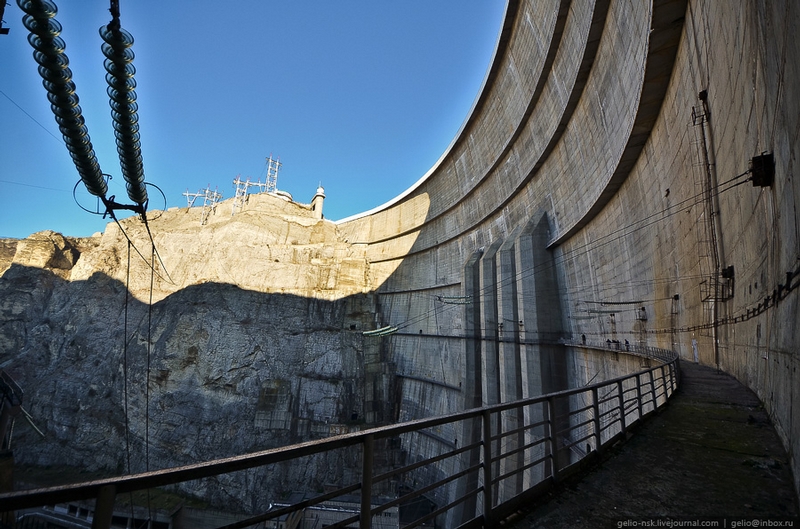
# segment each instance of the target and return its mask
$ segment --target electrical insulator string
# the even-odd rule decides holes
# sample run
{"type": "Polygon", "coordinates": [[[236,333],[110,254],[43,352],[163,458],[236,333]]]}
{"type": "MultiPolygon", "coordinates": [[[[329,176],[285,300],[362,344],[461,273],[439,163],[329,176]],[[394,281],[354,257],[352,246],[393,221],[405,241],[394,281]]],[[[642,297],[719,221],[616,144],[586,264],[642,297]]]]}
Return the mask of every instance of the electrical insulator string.
{"type": "Polygon", "coordinates": [[[111,112],[122,173],[125,180],[128,196],[135,203],[143,205],[147,202],[147,192],[145,187],[139,130],[137,96],[135,91],[136,83],[134,78],[135,68],[132,63],[135,55],[131,48],[133,41],[132,35],[120,27],[118,13],[113,13],[113,19],[109,24],[100,28],[99,32],[104,42],[101,48],[106,58],[104,65],[107,72],[105,78],[108,85],[107,91],[111,112]]]}
{"type": "Polygon", "coordinates": [[[105,197],[108,189],[98,162],[86,127],[65,49],[66,45],[60,35],[62,27],[54,18],[57,13],[57,7],[48,0],[17,0],[18,5],[24,13],[23,23],[30,33],[27,40],[34,49],[33,56],[39,66],[38,71],[42,78],[55,118],[80,177],[89,192],[97,197],[105,197]]]}

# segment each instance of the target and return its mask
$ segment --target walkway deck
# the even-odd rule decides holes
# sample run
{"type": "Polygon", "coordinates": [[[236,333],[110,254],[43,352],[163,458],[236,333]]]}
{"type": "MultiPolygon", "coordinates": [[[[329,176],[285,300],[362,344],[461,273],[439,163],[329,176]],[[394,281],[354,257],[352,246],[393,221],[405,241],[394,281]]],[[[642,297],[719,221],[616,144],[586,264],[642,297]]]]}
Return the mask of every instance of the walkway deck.
{"type": "MultiPolygon", "coordinates": [[[[733,377],[704,366],[683,362],[681,387],[664,410],[644,423],[628,441],[609,451],[600,464],[586,474],[563,483],[544,499],[508,522],[515,529],[558,528],[647,527],[648,520],[653,520],[651,527],[667,527],[666,520],[720,520],[718,527],[736,527],[740,520],[794,520],[794,527],[800,527],[798,506],[786,453],[757,397],[733,377]]],[[[762,522],[760,527],[770,527],[762,522]]]]}

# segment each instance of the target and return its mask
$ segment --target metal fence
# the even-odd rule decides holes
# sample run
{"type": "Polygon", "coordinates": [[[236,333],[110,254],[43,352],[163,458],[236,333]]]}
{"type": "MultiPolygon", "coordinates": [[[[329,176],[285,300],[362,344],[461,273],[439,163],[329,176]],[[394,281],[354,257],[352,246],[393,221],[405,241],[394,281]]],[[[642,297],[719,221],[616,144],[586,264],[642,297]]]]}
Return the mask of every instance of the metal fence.
{"type": "MultiPolygon", "coordinates": [[[[384,527],[383,517],[400,510],[400,520],[394,517],[393,526],[488,527],[508,516],[564,477],[595,461],[602,451],[626,435],[631,427],[666,403],[679,384],[679,363],[675,352],[648,347],[623,346],[620,352],[649,358],[655,366],[636,373],[579,388],[442,416],[412,421],[199,464],[56,487],[0,494],[0,521],[34,515],[32,510],[77,502],[85,506],[95,502],[86,519],[96,528],[136,526],[131,520],[120,519],[119,506],[115,513],[115,500],[135,491],[164,488],[196,480],[202,480],[252,469],[267,471],[271,466],[337,450],[360,451],[361,479],[288,505],[273,507],[266,512],[221,526],[227,529],[250,527],[287,527],[286,520],[299,519],[296,513],[356,495],[356,509],[327,527],[384,527]],[[442,430],[462,432],[461,443],[436,443],[428,457],[388,469],[380,452],[388,440],[416,436],[435,438],[442,430]],[[408,519],[409,507],[424,498],[436,498],[423,513],[416,511],[413,521],[408,519]]],[[[566,344],[566,346],[618,350],[614,344],[566,344]]]]}

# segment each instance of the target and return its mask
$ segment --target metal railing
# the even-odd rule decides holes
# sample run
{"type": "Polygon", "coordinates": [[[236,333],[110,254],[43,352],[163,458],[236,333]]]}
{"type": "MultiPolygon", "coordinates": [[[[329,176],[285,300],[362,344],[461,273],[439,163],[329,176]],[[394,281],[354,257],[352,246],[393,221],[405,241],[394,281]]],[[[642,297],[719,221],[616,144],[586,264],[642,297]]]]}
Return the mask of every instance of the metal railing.
{"type": "MultiPolygon", "coordinates": [[[[361,450],[361,480],[316,496],[223,526],[227,529],[250,527],[278,527],[278,521],[291,514],[356,493],[360,499],[360,512],[328,526],[332,528],[359,525],[362,529],[377,525],[390,509],[407,506],[424,498],[434,498],[433,507],[412,521],[404,520],[402,526],[408,528],[433,524],[448,527],[485,527],[501,520],[566,476],[581,469],[628,432],[631,427],[666,403],[679,384],[678,356],[672,351],[631,346],[624,352],[653,359],[657,365],[629,375],[578,388],[432,418],[417,420],[193,465],[62,486],[0,494],[0,521],[13,511],[95,499],[92,527],[111,528],[115,499],[124,494],[173,485],[253,469],[267,470],[270,466],[336,450],[361,450]],[[386,468],[377,446],[399,437],[407,448],[427,440],[426,457],[395,468],[386,468]],[[443,432],[462,432],[462,445],[432,441],[443,432]],[[385,499],[387,489],[393,491],[391,499],[385,499]]],[[[607,350],[606,346],[580,343],[565,346],[607,350]]]]}

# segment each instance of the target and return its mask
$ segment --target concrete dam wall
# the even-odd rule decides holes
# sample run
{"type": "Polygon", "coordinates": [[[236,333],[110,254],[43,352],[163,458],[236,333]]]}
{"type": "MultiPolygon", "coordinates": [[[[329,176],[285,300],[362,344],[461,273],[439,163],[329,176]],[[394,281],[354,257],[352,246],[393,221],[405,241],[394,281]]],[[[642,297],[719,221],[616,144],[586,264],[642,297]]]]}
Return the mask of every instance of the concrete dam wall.
{"type": "MultiPolygon", "coordinates": [[[[483,88],[461,130],[439,162],[407,192],[377,209],[333,224],[306,206],[273,196],[254,194],[235,216],[219,212],[202,223],[199,207],[149,213],[149,224],[162,261],[152,279],[148,256],[128,258],[126,241],[115,224],[96,237],[72,241],[48,231],[22,241],[0,241],[0,365],[26,390],[25,405],[46,435],[44,440],[24,424],[15,431],[17,462],[36,465],[69,464],[92,470],[142,471],[147,447],[150,468],[161,468],[340,433],[368,426],[441,414],[583,385],[642,369],[641,359],[602,350],[644,345],[677,351],[683,359],[717,367],[734,375],[758,393],[789,453],[798,490],[800,436],[797,314],[800,307],[800,186],[794,173],[798,155],[800,62],[793,36],[800,27],[800,5],[793,1],[721,2],[714,0],[510,0],[483,88]],[[394,326],[397,332],[371,337],[361,331],[394,326]]],[[[247,482],[220,484],[232,492],[250,487],[284,492],[303,485],[316,489],[353,476],[357,465],[344,456],[247,482]]],[[[411,435],[386,446],[387,465],[394,457],[416,460],[463,441],[462,431],[443,431],[434,436],[411,435]]],[[[148,234],[134,218],[121,223],[137,248],[149,248],[148,234]]],[[[200,493],[213,502],[230,502],[211,487],[200,493]]],[[[237,509],[258,511],[270,498],[258,505],[235,504],[237,509]]]]}
{"type": "Polygon", "coordinates": [[[397,366],[403,399],[402,420],[586,383],[593,373],[577,369],[559,341],[621,342],[675,349],[686,360],[720,367],[751,387],[762,400],[789,452],[798,488],[800,423],[797,418],[800,286],[800,185],[794,172],[798,156],[800,62],[793,35],[800,27],[800,6],[790,1],[749,2],[604,0],[578,1],[510,1],[492,65],[474,108],[450,148],[422,180],[394,201],[363,215],[341,221],[338,227],[349,241],[364,244],[377,285],[381,324],[398,326],[399,332],[384,339],[397,366]]]}

